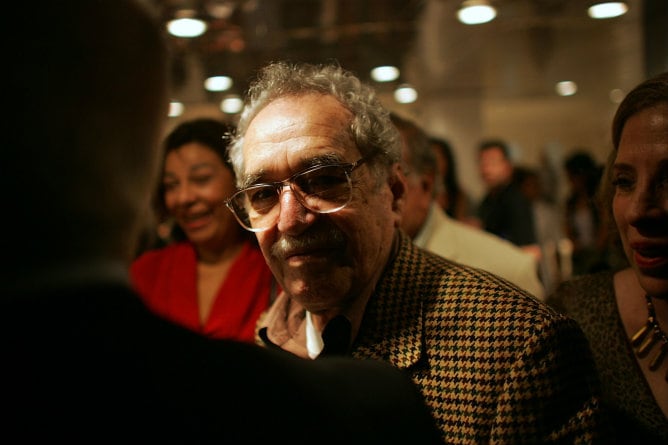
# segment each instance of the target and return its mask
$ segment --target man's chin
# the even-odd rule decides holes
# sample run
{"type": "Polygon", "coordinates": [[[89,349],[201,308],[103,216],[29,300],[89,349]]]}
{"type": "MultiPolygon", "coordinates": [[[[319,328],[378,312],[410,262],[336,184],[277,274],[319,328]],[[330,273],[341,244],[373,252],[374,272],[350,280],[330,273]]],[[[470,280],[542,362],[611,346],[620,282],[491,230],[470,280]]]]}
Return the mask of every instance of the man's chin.
{"type": "Polygon", "coordinates": [[[309,274],[308,276],[288,277],[284,279],[284,285],[283,289],[293,298],[303,305],[315,310],[326,310],[338,305],[338,302],[347,294],[348,284],[348,280],[336,276],[329,267],[327,273],[309,274]]]}

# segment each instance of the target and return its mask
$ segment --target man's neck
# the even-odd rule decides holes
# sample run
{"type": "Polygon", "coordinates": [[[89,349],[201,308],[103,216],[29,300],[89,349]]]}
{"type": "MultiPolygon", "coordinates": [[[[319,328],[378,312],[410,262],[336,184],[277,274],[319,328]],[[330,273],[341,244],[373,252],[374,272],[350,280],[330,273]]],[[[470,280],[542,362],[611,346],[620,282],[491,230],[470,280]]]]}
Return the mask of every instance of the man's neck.
{"type": "Polygon", "coordinates": [[[400,239],[399,232],[395,231],[387,260],[382,268],[378,270],[367,286],[361,290],[360,294],[352,302],[349,306],[344,309],[338,308],[335,310],[323,312],[311,313],[312,320],[314,328],[322,332],[329,321],[337,317],[342,316],[346,318],[351,324],[351,342],[355,339],[359,330],[367,304],[373,293],[378,282],[381,278],[384,272],[397,255],[400,247],[400,239]]]}

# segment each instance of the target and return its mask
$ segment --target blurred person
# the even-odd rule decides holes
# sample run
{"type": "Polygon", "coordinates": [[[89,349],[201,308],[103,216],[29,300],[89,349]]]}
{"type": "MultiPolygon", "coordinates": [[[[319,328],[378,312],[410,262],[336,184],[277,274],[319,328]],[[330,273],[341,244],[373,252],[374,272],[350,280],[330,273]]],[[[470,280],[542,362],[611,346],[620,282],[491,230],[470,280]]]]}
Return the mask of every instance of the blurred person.
{"type": "Polygon", "coordinates": [[[231,125],[209,118],[198,118],[181,123],[168,134],[164,142],[162,175],[156,194],[158,212],[163,219],[165,214],[174,221],[170,244],[162,248],[146,251],[132,263],[130,271],[134,285],[149,307],[161,316],[207,336],[254,342],[256,322],[277,292],[275,282],[254,237],[240,227],[223,202],[236,191],[234,173],[228,161],[227,149],[230,136],[234,129],[231,125]]]}
{"type": "Polygon", "coordinates": [[[564,162],[564,168],[566,172],[570,189],[565,204],[565,231],[572,244],[572,275],[578,275],[594,271],[601,268],[607,268],[605,261],[606,230],[602,230],[600,213],[595,200],[595,195],[601,179],[601,169],[589,153],[583,150],[578,150],[567,158],[564,162]]]}
{"type": "Polygon", "coordinates": [[[268,348],[286,350],[301,357],[319,359],[333,355],[348,355],[360,359],[374,358],[386,361],[407,373],[421,389],[446,443],[554,443],[604,440],[604,421],[598,403],[596,376],[584,336],[575,322],[555,312],[526,292],[493,274],[458,264],[416,247],[400,228],[406,197],[406,185],[401,163],[401,142],[397,131],[372,89],[351,73],[335,65],[315,65],[278,62],[265,66],[251,85],[230,151],[240,190],[227,203],[242,225],[256,235],[266,259],[283,290],[260,323],[259,337],[268,348]]]}
{"type": "Polygon", "coordinates": [[[668,444],[668,71],[640,83],[622,101],[613,119],[612,130],[613,149],[604,172],[601,197],[604,218],[612,221],[611,236],[623,251],[628,262],[624,267],[579,276],[564,284],[548,299],[549,303],[578,321],[589,339],[603,386],[604,402],[612,412],[616,436],[620,443],[668,444]]]}
{"type": "Polygon", "coordinates": [[[533,255],[538,261],[540,258],[540,250],[537,244],[536,233],[530,204],[513,181],[513,165],[510,158],[509,148],[505,142],[500,140],[485,140],[479,144],[478,158],[481,177],[486,187],[486,192],[477,209],[477,214],[483,229],[513,243],[533,255]]]}
{"type": "Polygon", "coordinates": [[[3,406],[2,443],[269,443],[277,441],[306,444],[374,443],[433,443],[436,430],[415,386],[395,368],[378,362],[347,359],[305,361],[289,354],[239,342],[209,339],[169,322],[150,312],[131,288],[127,272],[149,206],[150,192],[159,171],[159,139],[167,114],[169,61],[162,28],[141,3],[128,0],[73,0],[62,2],[40,0],[7,4],[0,20],[12,68],[6,72],[12,86],[4,95],[15,107],[5,118],[9,125],[0,178],[3,190],[13,190],[4,201],[6,211],[22,220],[0,243],[3,253],[12,259],[1,268],[0,335],[2,339],[1,393],[3,406]],[[34,26],[19,39],[13,38],[15,20],[34,26]],[[296,418],[304,423],[297,428],[284,428],[296,418]]]}
{"type": "Polygon", "coordinates": [[[511,243],[483,230],[469,226],[447,215],[435,202],[435,190],[437,178],[435,156],[426,133],[414,122],[391,112],[392,123],[398,128],[402,142],[402,159],[406,168],[406,196],[401,225],[402,229],[411,237],[416,245],[456,262],[483,269],[496,274],[510,281],[540,299],[545,297],[543,286],[538,275],[537,265],[533,257],[511,243]]]}
{"type": "Polygon", "coordinates": [[[527,167],[514,167],[514,180],[523,194],[530,202],[535,226],[537,239],[541,252],[539,263],[540,278],[548,294],[553,292],[564,276],[561,269],[570,270],[570,264],[563,264],[570,261],[570,253],[564,254],[561,247],[565,238],[560,222],[561,214],[559,208],[545,197],[543,184],[537,171],[527,167]]]}
{"type": "Polygon", "coordinates": [[[470,223],[471,218],[470,209],[470,202],[469,198],[459,184],[456,165],[452,148],[448,140],[435,137],[430,137],[429,142],[435,153],[436,171],[436,181],[434,187],[435,201],[446,213],[450,217],[460,221],[470,223]]]}

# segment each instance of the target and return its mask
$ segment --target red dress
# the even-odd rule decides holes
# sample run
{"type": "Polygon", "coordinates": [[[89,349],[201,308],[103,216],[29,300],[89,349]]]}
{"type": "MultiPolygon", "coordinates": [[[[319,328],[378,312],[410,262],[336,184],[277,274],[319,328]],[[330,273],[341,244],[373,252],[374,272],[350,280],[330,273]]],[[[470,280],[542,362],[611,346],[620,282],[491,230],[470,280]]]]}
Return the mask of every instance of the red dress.
{"type": "Polygon", "coordinates": [[[233,339],[254,343],[256,321],[263,311],[268,308],[275,283],[272,275],[259,249],[247,241],[231,266],[227,276],[219,289],[205,325],[200,324],[197,298],[196,253],[192,244],[188,242],[179,242],[166,247],[145,252],[132,263],[130,270],[131,279],[137,291],[150,309],[167,319],[209,337],[233,339]]]}

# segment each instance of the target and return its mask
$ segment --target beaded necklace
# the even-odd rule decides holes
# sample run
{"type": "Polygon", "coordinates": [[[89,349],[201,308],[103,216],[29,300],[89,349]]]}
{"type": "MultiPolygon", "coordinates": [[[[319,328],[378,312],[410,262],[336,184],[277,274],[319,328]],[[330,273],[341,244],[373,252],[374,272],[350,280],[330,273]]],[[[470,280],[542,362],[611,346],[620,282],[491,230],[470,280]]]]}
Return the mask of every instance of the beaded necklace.
{"type": "MultiPolygon", "coordinates": [[[[638,357],[642,358],[646,357],[656,344],[660,342],[659,347],[651,359],[649,366],[650,371],[654,371],[660,368],[664,360],[668,355],[668,336],[660,327],[656,318],[654,306],[649,295],[645,295],[648,311],[648,318],[646,324],[635,333],[631,339],[631,343],[638,357]]],[[[668,383],[668,369],[664,377],[668,383]]]]}

